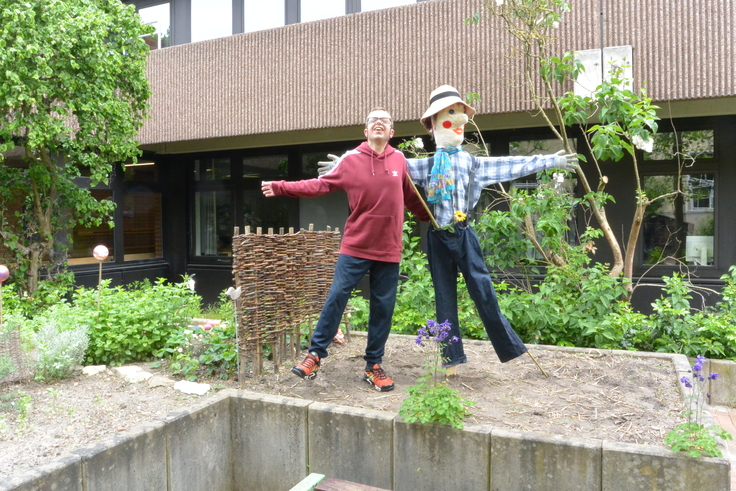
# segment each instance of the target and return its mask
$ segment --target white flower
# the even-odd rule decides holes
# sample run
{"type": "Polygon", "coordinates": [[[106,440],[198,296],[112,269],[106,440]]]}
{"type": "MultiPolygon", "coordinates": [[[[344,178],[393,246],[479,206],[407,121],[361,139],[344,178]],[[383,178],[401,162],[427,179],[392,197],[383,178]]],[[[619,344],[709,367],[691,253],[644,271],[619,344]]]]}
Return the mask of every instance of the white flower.
{"type": "Polygon", "coordinates": [[[552,28],[556,29],[559,28],[559,23],[558,21],[554,21],[552,24],[552,28]]]}
{"type": "Polygon", "coordinates": [[[422,140],[421,137],[417,137],[414,142],[413,145],[415,148],[422,149],[424,148],[424,145],[422,140]]]}
{"type": "Polygon", "coordinates": [[[496,0],[496,6],[500,6],[499,7],[504,5],[504,0],[496,0]]]}
{"type": "Polygon", "coordinates": [[[632,143],[633,143],[635,147],[646,152],[650,153],[653,151],[653,147],[654,141],[650,137],[645,140],[639,135],[635,135],[632,139],[632,143]]]}

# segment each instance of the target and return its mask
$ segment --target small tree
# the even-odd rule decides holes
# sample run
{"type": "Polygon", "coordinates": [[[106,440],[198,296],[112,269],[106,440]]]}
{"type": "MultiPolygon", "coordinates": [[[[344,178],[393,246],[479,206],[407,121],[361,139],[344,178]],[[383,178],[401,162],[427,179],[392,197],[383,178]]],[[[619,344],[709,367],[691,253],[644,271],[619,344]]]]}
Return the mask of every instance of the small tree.
{"type": "MultiPolygon", "coordinates": [[[[566,129],[578,125],[592,160],[586,171],[582,168],[576,173],[583,190],[583,199],[575,202],[596,218],[600,232],[594,232],[590,226],[582,235],[590,239],[602,234],[612,253],[613,263],[610,268],[610,275],[616,277],[622,275],[630,281],[633,276],[633,261],[641,228],[647,207],[659,200],[670,198],[680,192],[679,187],[675,192],[656,196],[648,195],[642,183],[635,148],[651,150],[654,135],[658,129],[656,109],[643,88],[637,94],[628,88],[629,81],[623,78],[621,67],[612,67],[608,78],[589,96],[575,95],[571,90],[565,91],[583,70],[582,63],[569,52],[560,57],[552,54],[553,33],[563,16],[570,11],[570,4],[563,0],[491,0],[484,3],[488,11],[503,20],[504,29],[517,41],[513,51],[524,61],[523,84],[538,112],[569,154],[576,152],[566,129]],[[606,216],[605,203],[612,198],[604,192],[608,179],[602,172],[598,162],[608,160],[619,161],[628,153],[633,163],[636,207],[625,245],[621,245],[606,216]],[[593,173],[597,182],[592,185],[585,173],[593,173]]],[[[547,263],[559,266],[566,264],[564,251],[552,252],[537,240],[537,230],[529,213],[524,213],[520,228],[547,263]]],[[[502,196],[512,203],[519,202],[518,196],[513,196],[502,191],[502,196]]],[[[478,23],[481,14],[475,14],[467,23],[478,23]]],[[[581,154],[581,160],[588,162],[581,154]]]]}
{"type": "Polygon", "coordinates": [[[145,75],[148,47],[141,36],[152,32],[151,26],[143,26],[133,7],[116,0],[47,0],[34,2],[0,1],[0,102],[0,244],[10,255],[8,261],[19,274],[14,277],[28,293],[35,293],[42,264],[50,259],[50,253],[58,251],[63,259],[64,245],[57,242],[58,232],[70,231],[75,225],[98,226],[109,219],[114,206],[110,200],[98,201],[74,180],[87,175],[91,186],[108,182],[114,163],[134,159],[138,154],[136,136],[148,109],[149,86],[145,75]],[[5,158],[10,151],[16,158],[11,166],[5,158]]]}

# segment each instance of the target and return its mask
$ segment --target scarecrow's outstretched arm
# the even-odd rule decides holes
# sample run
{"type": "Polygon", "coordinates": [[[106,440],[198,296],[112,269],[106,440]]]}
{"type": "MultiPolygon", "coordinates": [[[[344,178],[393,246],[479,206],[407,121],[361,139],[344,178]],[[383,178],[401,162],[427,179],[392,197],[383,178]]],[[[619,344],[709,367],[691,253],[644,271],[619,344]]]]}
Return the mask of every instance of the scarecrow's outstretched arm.
{"type": "Polygon", "coordinates": [[[576,171],[578,167],[576,154],[563,155],[562,150],[554,154],[525,156],[489,157],[475,157],[479,164],[475,177],[477,183],[484,187],[493,184],[510,181],[548,169],[560,169],[568,171],[576,171]]]}

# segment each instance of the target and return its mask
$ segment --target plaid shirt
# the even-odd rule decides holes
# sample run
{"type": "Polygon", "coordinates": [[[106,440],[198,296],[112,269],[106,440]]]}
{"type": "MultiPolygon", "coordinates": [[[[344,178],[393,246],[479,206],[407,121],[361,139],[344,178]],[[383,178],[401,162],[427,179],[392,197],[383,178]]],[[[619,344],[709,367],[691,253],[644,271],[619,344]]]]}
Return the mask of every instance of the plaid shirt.
{"type": "MultiPolygon", "coordinates": [[[[478,202],[483,188],[492,184],[510,181],[531,174],[556,167],[556,154],[544,155],[501,157],[473,157],[466,150],[450,155],[455,181],[455,188],[452,201],[445,200],[430,206],[439,226],[454,224],[454,214],[456,210],[466,213],[473,209],[478,202]],[[474,171],[474,182],[469,195],[467,194],[470,176],[474,171]],[[475,159],[475,169],[471,168],[475,159]]],[[[417,186],[422,186],[426,190],[433,159],[433,157],[419,159],[407,159],[410,176],[417,186]]]]}

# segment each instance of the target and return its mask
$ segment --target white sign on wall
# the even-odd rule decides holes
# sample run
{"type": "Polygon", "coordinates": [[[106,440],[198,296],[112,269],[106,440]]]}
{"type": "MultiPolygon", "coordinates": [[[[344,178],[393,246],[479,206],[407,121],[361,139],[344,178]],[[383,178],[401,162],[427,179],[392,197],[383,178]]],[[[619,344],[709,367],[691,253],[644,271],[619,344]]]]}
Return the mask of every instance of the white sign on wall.
{"type": "Polygon", "coordinates": [[[626,82],[624,87],[631,89],[633,82],[633,73],[632,69],[633,59],[633,50],[632,46],[605,47],[601,58],[601,49],[596,49],[584,50],[575,52],[575,58],[583,63],[585,71],[580,74],[575,84],[574,91],[575,95],[585,97],[591,95],[602,82],[602,77],[605,73],[605,79],[610,80],[612,69],[619,68],[623,68],[623,78],[626,82]]]}

